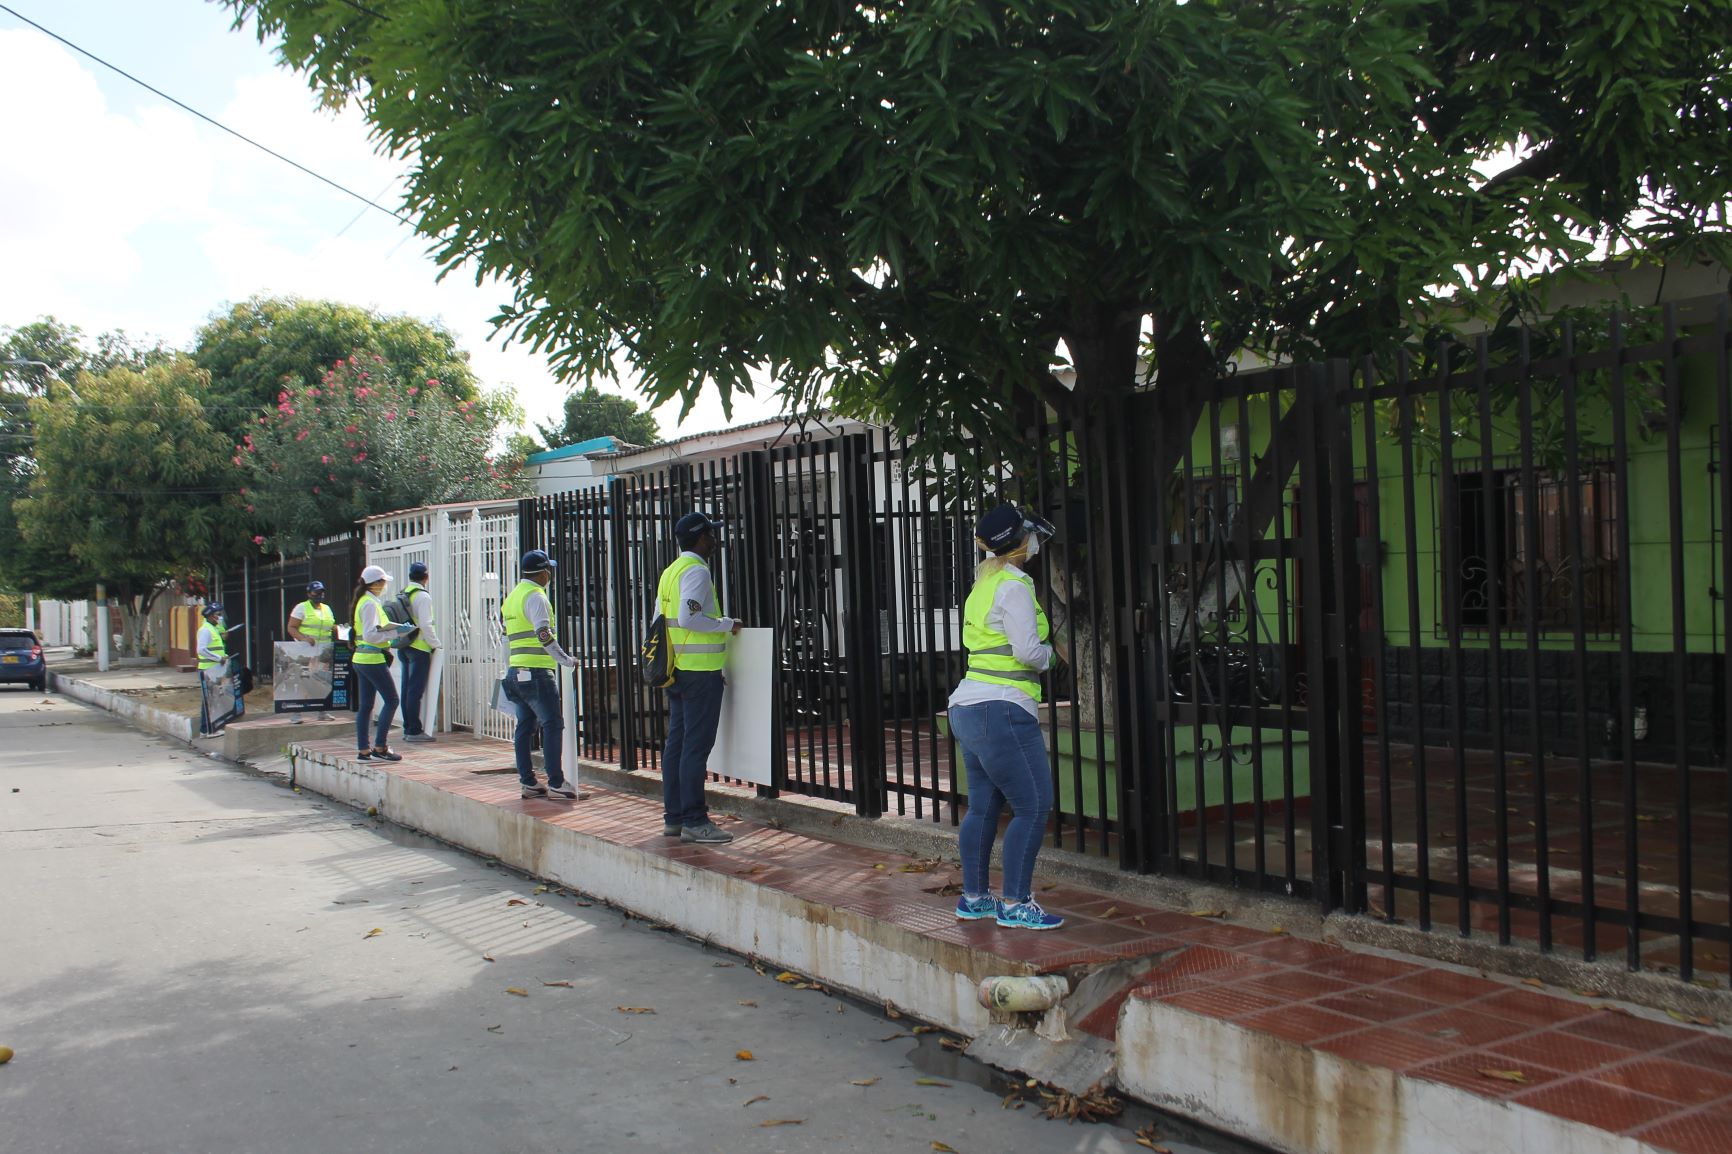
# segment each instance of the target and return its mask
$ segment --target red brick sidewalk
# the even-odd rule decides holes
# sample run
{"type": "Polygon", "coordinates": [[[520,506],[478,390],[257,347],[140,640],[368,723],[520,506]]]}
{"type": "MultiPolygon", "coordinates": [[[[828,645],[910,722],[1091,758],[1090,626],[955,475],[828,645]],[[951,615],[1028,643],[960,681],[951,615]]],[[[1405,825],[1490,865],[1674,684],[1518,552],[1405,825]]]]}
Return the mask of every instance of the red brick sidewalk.
{"type": "MultiPolygon", "coordinates": [[[[1039,934],[953,919],[958,873],[954,864],[832,842],[748,821],[723,821],[737,839],[725,847],[695,846],[661,836],[660,804],[651,798],[589,786],[593,796],[578,803],[520,799],[508,746],[449,734],[435,746],[407,747],[402,763],[372,763],[374,768],[612,843],[886,922],[981,954],[1047,971],[1171,953],[1134,984],[1074,1025],[1111,1041],[1127,998],[1148,999],[1411,1078],[1453,1086],[1477,1096],[1551,1114],[1682,1154],[1725,1154],[1732,1149],[1732,1036],[1722,1029],[1660,1020],[1603,1002],[1528,989],[1427,962],[1398,960],[1133,903],[1074,885],[1040,884],[1039,900],[1068,919],[1060,930],[1039,934]]],[[[346,741],[306,744],[326,757],[353,757],[346,741]]]]}

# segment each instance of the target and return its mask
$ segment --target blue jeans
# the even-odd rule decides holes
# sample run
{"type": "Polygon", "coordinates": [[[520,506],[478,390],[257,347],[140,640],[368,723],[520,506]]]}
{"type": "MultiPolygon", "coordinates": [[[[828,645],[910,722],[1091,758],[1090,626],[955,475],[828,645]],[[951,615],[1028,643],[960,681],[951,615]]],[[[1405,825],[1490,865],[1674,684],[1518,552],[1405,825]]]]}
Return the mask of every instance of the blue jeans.
{"type": "Polygon", "coordinates": [[[665,825],[697,826],[709,821],[705,793],[708,758],[716,739],[725,684],[722,670],[677,670],[673,684],[666,691],[669,704],[668,729],[661,762],[665,825]]]}
{"type": "Polygon", "coordinates": [[[403,685],[402,700],[404,737],[423,732],[421,717],[422,701],[428,685],[432,656],[430,652],[405,647],[397,653],[403,664],[403,685]]]}
{"type": "Polygon", "coordinates": [[[1053,800],[1050,764],[1038,722],[1028,711],[1011,702],[989,701],[950,710],[950,729],[963,748],[968,787],[968,809],[959,830],[964,892],[975,895],[990,894],[989,864],[1003,804],[1009,802],[1013,815],[1005,834],[1002,855],[1004,901],[1027,901],[1032,895],[1032,874],[1053,800]]]}
{"type": "Polygon", "coordinates": [[[358,750],[368,751],[369,724],[376,702],[380,703],[378,716],[372,748],[386,748],[388,733],[399,704],[399,695],[388,664],[352,664],[358,689],[356,721],[356,738],[358,750]]]}
{"type": "Polygon", "coordinates": [[[537,730],[541,733],[545,770],[549,786],[565,784],[562,770],[563,724],[558,687],[553,671],[546,669],[508,669],[503,684],[503,695],[517,707],[518,722],[514,737],[515,762],[521,785],[537,784],[530,755],[537,730]],[[528,681],[517,680],[522,671],[530,674],[528,681]]]}

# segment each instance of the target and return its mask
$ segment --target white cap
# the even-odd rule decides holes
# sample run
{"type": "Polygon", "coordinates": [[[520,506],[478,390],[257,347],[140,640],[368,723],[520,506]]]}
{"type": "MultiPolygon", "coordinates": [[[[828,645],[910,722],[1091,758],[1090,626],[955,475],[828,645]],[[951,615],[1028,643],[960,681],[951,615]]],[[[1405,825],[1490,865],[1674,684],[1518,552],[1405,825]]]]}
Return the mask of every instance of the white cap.
{"type": "Polygon", "coordinates": [[[360,579],[363,585],[369,585],[379,580],[392,581],[392,575],[378,565],[369,565],[363,569],[360,579]]]}

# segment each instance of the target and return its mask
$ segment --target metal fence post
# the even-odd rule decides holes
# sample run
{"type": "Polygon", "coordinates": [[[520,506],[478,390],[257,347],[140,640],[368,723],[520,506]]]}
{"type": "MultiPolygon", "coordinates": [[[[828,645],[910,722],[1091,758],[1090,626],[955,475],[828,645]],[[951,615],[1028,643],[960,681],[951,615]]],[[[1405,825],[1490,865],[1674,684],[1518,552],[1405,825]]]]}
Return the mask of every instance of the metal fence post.
{"type": "Polygon", "coordinates": [[[874,514],[871,441],[864,435],[853,434],[843,437],[838,460],[842,550],[843,598],[847,705],[846,714],[856,813],[874,818],[883,814],[886,788],[881,655],[879,640],[879,599],[877,593],[877,550],[873,532],[874,514]]]}
{"type": "Polygon", "coordinates": [[[634,656],[639,649],[631,631],[629,536],[627,513],[627,483],[623,477],[613,476],[608,483],[608,514],[611,576],[606,586],[613,596],[613,616],[616,628],[613,688],[619,723],[618,760],[622,771],[630,772],[636,769],[636,733],[633,709],[635,696],[631,688],[635,677],[634,656]]]}

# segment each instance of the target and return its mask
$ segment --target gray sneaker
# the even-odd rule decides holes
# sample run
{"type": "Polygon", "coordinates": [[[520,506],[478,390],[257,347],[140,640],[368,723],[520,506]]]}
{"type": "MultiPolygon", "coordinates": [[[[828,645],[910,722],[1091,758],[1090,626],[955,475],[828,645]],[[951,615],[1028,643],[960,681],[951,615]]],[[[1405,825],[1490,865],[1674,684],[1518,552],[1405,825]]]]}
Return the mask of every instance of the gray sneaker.
{"type": "Polygon", "coordinates": [[[407,742],[428,743],[436,742],[437,738],[433,735],[424,732],[404,735],[403,740],[407,742]]]}
{"type": "Polygon", "coordinates": [[[527,799],[547,797],[547,787],[538,783],[521,785],[521,797],[527,799]]]}
{"type": "Polygon", "coordinates": [[[664,823],[663,832],[663,837],[676,838],[681,836],[683,826],[678,823],[664,823]]]}
{"type": "Polygon", "coordinates": [[[710,844],[724,844],[733,841],[735,836],[720,829],[712,822],[705,822],[699,825],[681,827],[680,840],[687,843],[710,844]]]}
{"type": "MultiPolygon", "coordinates": [[[[548,784],[546,788],[548,795],[552,798],[557,798],[567,800],[577,800],[580,795],[574,784],[568,780],[558,785],[548,784]]],[[[585,794],[580,796],[589,796],[585,794]]]]}

